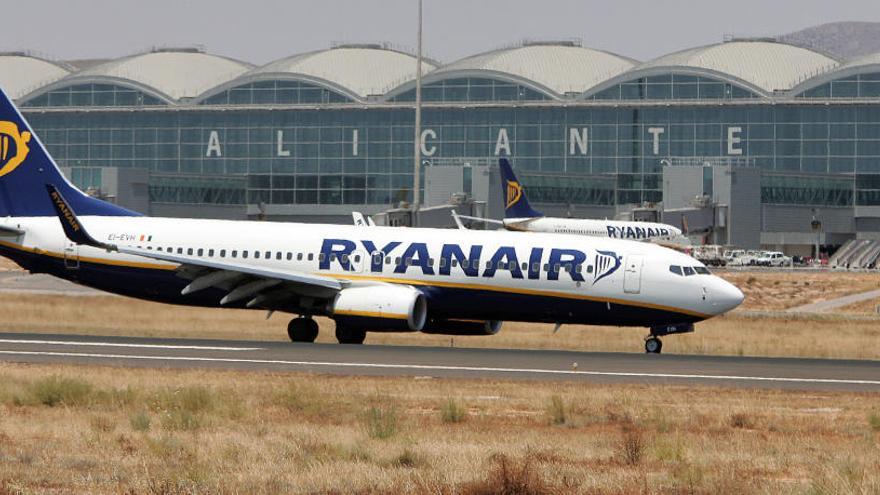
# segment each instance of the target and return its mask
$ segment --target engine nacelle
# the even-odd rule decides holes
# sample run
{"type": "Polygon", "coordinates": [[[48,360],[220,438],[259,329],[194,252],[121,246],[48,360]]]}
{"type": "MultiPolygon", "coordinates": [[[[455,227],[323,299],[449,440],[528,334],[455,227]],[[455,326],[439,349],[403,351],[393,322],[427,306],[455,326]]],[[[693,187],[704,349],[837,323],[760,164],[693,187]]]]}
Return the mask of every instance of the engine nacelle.
{"type": "Polygon", "coordinates": [[[420,331],[424,327],[427,317],[427,306],[424,294],[410,286],[388,284],[381,286],[372,285],[345,288],[338,293],[331,307],[330,316],[339,324],[366,331],[420,331]]]}
{"type": "Polygon", "coordinates": [[[478,320],[457,320],[453,319],[441,320],[430,319],[426,324],[422,330],[423,333],[449,335],[468,335],[472,336],[489,335],[496,335],[500,330],[503,322],[495,320],[486,321],[478,320]]]}

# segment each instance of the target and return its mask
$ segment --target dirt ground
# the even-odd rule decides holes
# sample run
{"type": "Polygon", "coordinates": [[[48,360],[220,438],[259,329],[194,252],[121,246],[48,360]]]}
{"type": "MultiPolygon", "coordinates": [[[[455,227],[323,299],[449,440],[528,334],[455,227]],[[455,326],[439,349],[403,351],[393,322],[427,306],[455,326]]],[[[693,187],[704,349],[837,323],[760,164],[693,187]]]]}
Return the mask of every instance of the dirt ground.
{"type": "Polygon", "coordinates": [[[726,279],[741,289],[747,298],[737,310],[756,311],[779,311],[803,305],[876,289],[880,289],[880,273],[854,273],[834,271],[788,271],[755,270],[751,271],[717,271],[716,274],[726,279]]]}

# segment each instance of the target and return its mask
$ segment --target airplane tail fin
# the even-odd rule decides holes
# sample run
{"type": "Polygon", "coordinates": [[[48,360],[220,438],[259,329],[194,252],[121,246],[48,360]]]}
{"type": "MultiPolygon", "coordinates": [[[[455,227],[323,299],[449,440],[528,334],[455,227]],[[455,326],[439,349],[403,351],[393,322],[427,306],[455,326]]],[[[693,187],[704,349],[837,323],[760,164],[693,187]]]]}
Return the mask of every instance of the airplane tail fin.
{"type": "Polygon", "coordinates": [[[505,208],[505,218],[523,218],[544,217],[543,213],[537,211],[531,208],[522,186],[516,177],[507,158],[499,158],[499,164],[502,181],[502,191],[505,208]]]}
{"type": "Polygon", "coordinates": [[[89,196],[80,191],[65,178],[48,152],[31,127],[4,91],[0,88],[0,217],[10,216],[15,217],[55,216],[54,206],[46,192],[46,184],[54,184],[80,215],[115,216],[136,216],[140,214],[89,196]]]}

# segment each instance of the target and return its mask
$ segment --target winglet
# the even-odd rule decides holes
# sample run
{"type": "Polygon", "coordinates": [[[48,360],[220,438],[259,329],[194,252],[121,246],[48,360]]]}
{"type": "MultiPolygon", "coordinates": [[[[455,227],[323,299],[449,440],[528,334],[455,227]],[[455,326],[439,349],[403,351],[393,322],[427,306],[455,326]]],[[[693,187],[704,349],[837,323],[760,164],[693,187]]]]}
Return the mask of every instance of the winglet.
{"type": "Polygon", "coordinates": [[[499,165],[502,181],[502,194],[504,202],[506,218],[527,218],[544,217],[542,213],[532,209],[520,183],[516,177],[507,158],[499,158],[499,165]]]}
{"type": "Polygon", "coordinates": [[[73,210],[56,187],[51,184],[46,184],[46,188],[49,194],[52,204],[59,219],[66,236],[70,241],[77,244],[93,246],[109,250],[118,250],[115,245],[103,243],[94,239],[85,229],[73,210]]]}

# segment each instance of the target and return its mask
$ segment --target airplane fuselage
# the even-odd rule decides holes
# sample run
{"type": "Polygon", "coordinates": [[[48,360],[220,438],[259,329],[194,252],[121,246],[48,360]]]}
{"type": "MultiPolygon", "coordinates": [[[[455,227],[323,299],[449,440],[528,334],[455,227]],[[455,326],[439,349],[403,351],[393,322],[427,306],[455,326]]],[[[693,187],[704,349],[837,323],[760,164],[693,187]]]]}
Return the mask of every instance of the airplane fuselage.
{"type": "MultiPolygon", "coordinates": [[[[102,242],[146,249],[204,261],[232,262],[271,270],[313,274],[346,281],[351,284],[381,282],[415,287],[424,293],[431,317],[643,326],[687,323],[702,320],[732,309],[743,299],[737,288],[705,271],[687,277],[670,271],[670,266],[705,267],[693,258],[649,243],[549,234],[524,235],[511,232],[460,231],[377,227],[366,229],[349,226],[215,220],[88,216],[78,219],[94,238],[102,242]]],[[[0,252],[33,272],[44,272],[114,293],[161,302],[218,307],[225,292],[213,289],[182,296],[181,292],[191,279],[178,272],[178,264],[68,242],[56,217],[5,218],[1,224],[26,232],[18,237],[7,232],[0,239],[0,252]]],[[[292,295],[291,312],[301,303],[292,295]]]]}
{"type": "Polygon", "coordinates": [[[542,217],[534,218],[505,218],[502,223],[507,230],[549,233],[560,233],[630,240],[669,240],[682,235],[681,230],[662,223],[644,222],[634,222],[603,220],[542,217]]]}

